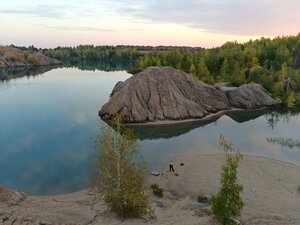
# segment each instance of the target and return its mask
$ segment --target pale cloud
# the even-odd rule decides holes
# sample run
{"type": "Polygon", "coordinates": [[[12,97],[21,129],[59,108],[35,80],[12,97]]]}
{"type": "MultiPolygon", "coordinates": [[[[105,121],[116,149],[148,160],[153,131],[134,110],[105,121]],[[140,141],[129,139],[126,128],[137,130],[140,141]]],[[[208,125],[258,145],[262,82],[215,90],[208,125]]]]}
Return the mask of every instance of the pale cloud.
{"type": "Polygon", "coordinates": [[[40,27],[48,29],[54,29],[64,31],[89,31],[106,32],[115,32],[115,31],[111,29],[107,29],[101,28],[90,26],[57,26],[53,25],[37,24],[39,25],[34,25],[34,27],[40,27]]]}
{"type": "Polygon", "coordinates": [[[267,35],[272,36],[280,34],[290,34],[299,32],[300,22],[300,16],[299,12],[300,6],[300,1],[296,0],[285,1],[275,0],[266,0],[262,1],[256,0],[227,0],[229,1],[221,0],[170,0],[160,1],[156,0],[148,1],[143,0],[139,1],[133,0],[129,1],[121,0],[94,0],[107,4],[114,5],[117,12],[131,17],[136,20],[143,21],[149,21],[157,23],[171,23],[180,24],[214,33],[242,35],[267,35]]]}
{"type": "Polygon", "coordinates": [[[0,13],[5,14],[15,14],[19,15],[23,14],[33,16],[44,17],[57,18],[61,18],[65,16],[65,13],[63,9],[67,6],[63,5],[35,5],[33,6],[27,6],[13,7],[9,7],[0,9],[0,13]]]}
{"type": "Polygon", "coordinates": [[[2,9],[0,9],[0,13],[5,14],[18,15],[22,15],[38,17],[42,17],[56,19],[63,19],[73,17],[89,17],[99,15],[97,11],[97,14],[92,8],[88,7],[87,7],[83,4],[75,4],[76,1],[73,0],[74,4],[71,3],[71,2],[63,4],[59,3],[50,3],[36,4],[28,2],[30,4],[20,4],[16,6],[2,6],[2,9]]]}
{"type": "Polygon", "coordinates": [[[283,1],[277,0],[266,0],[262,1],[254,0],[175,0],[84,0],[70,0],[66,1],[58,0],[43,2],[39,0],[12,0],[8,1],[0,0],[0,25],[1,29],[0,36],[0,44],[33,45],[44,47],[53,47],[57,46],[87,44],[104,45],[108,44],[157,45],[183,45],[207,47],[219,46],[227,41],[234,41],[243,42],[263,36],[272,37],[279,35],[294,35],[299,32],[300,22],[300,0],[283,1]]]}

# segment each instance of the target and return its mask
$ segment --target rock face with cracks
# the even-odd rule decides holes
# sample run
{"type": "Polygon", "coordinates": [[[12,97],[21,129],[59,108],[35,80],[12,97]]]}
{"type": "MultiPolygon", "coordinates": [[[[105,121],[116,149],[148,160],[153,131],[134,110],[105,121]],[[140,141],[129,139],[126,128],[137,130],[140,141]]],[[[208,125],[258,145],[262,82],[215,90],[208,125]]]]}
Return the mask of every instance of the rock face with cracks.
{"type": "Polygon", "coordinates": [[[208,85],[188,74],[170,67],[149,67],[149,68],[129,78],[124,82],[118,82],[112,91],[110,100],[104,105],[99,112],[99,116],[106,121],[110,121],[116,114],[120,115],[123,123],[138,123],[168,120],[175,120],[198,119],[203,118],[208,115],[223,110],[230,110],[231,108],[256,109],[264,107],[271,107],[279,104],[270,95],[264,88],[257,84],[247,84],[237,88],[233,87],[219,87],[212,85],[208,85]]]}
{"type": "Polygon", "coordinates": [[[2,186],[0,186],[0,204],[5,204],[7,206],[17,205],[19,203],[25,200],[27,197],[23,192],[15,191],[14,191],[2,186]]]}

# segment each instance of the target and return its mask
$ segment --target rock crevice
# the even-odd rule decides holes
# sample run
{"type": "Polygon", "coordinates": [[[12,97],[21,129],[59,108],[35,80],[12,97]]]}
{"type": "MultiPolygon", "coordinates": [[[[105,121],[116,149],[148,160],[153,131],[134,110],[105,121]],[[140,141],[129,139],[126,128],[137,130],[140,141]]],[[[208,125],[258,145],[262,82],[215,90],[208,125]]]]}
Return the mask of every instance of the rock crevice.
{"type": "Polygon", "coordinates": [[[117,113],[120,114],[123,123],[135,123],[152,122],[164,120],[200,119],[212,113],[224,110],[229,110],[233,108],[250,109],[257,109],[265,107],[271,107],[280,104],[271,97],[269,93],[261,86],[253,83],[243,85],[239,87],[219,87],[212,85],[208,85],[188,74],[170,67],[149,67],[149,68],[129,78],[124,82],[118,82],[112,91],[110,100],[104,105],[99,112],[99,116],[106,121],[110,121],[117,113]]]}

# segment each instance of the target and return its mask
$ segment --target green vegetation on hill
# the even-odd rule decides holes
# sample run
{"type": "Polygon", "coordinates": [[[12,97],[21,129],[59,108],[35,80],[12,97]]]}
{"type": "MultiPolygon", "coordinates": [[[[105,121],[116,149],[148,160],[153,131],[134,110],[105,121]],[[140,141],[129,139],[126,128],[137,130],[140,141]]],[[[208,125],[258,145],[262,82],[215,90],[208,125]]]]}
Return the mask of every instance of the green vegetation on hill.
{"type": "Polygon", "coordinates": [[[266,38],[247,42],[242,44],[235,42],[228,42],[220,47],[209,49],[185,47],[168,47],[160,46],[156,47],[142,46],[104,46],[82,45],[75,47],[60,47],[53,49],[46,49],[42,50],[45,55],[67,62],[73,61],[77,62],[81,61],[90,62],[106,62],[107,65],[113,62],[124,62],[121,64],[132,65],[126,70],[137,71],[152,66],[170,66],[194,75],[205,82],[211,84],[219,82],[223,82],[238,86],[245,83],[254,82],[261,84],[276,98],[281,98],[287,106],[300,105],[299,95],[300,81],[300,33],[296,36],[285,36],[272,39],[266,38]]]}
{"type": "Polygon", "coordinates": [[[58,65],[62,64],[60,61],[47,57],[40,52],[36,50],[32,50],[31,47],[23,49],[22,47],[20,48],[21,47],[16,48],[15,46],[0,46],[0,68],[24,67],[37,66],[41,66],[58,65]]]}

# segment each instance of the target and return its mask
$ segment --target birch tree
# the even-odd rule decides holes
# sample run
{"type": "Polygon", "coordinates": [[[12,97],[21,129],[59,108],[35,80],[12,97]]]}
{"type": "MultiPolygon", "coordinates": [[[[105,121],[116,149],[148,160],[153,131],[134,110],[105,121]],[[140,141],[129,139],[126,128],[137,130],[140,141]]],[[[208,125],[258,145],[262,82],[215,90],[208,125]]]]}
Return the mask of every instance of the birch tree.
{"type": "Polygon", "coordinates": [[[219,141],[219,146],[223,149],[226,154],[226,163],[222,167],[221,179],[220,180],[221,186],[220,190],[217,195],[213,197],[212,202],[212,210],[215,215],[220,222],[225,225],[235,224],[233,220],[235,217],[240,216],[241,211],[244,205],[244,203],[240,195],[243,190],[243,186],[237,183],[237,179],[238,167],[239,163],[242,158],[241,152],[240,154],[239,151],[235,151],[231,142],[225,139],[223,135],[221,135],[219,141]]]}
{"type": "Polygon", "coordinates": [[[119,117],[115,117],[112,124],[113,128],[107,125],[102,128],[101,133],[95,142],[95,147],[98,153],[96,168],[93,178],[93,182],[110,210],[121,217],[138,217],[146,215],[152,216],[153,212],[150,205],[150,202],[145,190],[143,175],[145,166],[144,160],[139,155],[138,143],[133,131],[128,128],[124,128],[121,126],[119,117]]]}

